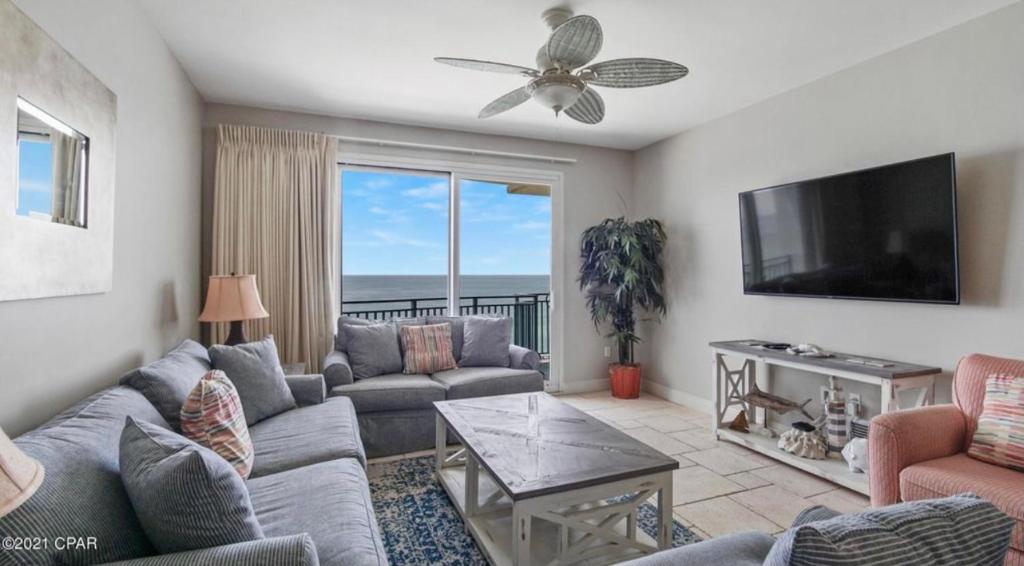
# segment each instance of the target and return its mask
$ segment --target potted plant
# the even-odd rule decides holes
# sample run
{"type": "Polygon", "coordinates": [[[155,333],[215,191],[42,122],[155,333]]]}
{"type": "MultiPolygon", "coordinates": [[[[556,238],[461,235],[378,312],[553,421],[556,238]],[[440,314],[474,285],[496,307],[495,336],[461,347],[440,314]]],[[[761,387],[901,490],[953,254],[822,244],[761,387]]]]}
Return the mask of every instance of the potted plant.
{"type": "Polygon", "coordinates": [[[606,220],[586,230],[582,235],[579,284],[587,299],[587,305],[596,327],[607,324],[612,328],[607,336],[617,340],[618,362],[609,366],[612,394],[619,398],[639,398],[642,369],[634,360],[634,345],[640,341],[636,333],[637,314],[640,310],[653,314],[656,319],[666,312],[666,306],[662,291],[664,274],[660,259],[667,238],[662,224],[654,219],[631,221],[621,218],[606,220]]]}

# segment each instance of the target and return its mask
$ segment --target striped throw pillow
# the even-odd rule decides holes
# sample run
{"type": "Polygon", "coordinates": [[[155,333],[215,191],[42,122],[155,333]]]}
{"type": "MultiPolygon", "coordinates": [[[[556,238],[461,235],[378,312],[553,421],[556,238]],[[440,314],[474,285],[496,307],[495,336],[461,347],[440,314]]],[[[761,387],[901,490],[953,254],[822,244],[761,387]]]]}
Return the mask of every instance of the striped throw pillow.
{"type": "Polygon", "coordinates": [[[1024,376],[992,375],[987,379],[982,412],[968,452],[969,456],[982,461],[1020,471],[1024,471],[1024,376]]]}
{"type": "Polygon", "coordinates": [[[428,374],[457,367],[453,352],[451,329],[451,323],[433,325],[406,325],[400,326],[400,336],[404,353],[404,365],[403,374],[428,374]]]}
{"type": "Polygon", "coordinates": [[[182,407],[180,415],[182,433],[188,438],[200,445],[210,449],[230,463],[243,479],[250,475],[254,458],[254,451],[239,396],[234,386],[223,371],[213,370],[205,374],[186,399],[182,407]]]}
{"type": "Polygon", "coordinates": [[[989,502],[973,494],[963,494],[941,499],[923,500],[871,509],[860,513],[842,515],[793,527],[780,536],[763,562],[763,566],[1001,566],[1009,548],[1014,521],[989,502]]]}

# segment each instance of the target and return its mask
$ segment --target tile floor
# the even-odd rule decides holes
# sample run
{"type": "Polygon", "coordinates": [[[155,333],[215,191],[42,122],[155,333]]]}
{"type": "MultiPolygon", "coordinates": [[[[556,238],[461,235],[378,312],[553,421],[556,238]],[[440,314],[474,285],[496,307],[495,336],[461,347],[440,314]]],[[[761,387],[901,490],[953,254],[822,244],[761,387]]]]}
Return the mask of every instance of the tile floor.
{"type": "Polygon", "coordinates": [[[604,391],[574,395],[561,395],[560,399],[598,418],[679,460],[681,468],[674,473],[673,492],[675,518],[703,537],[709,538],[743,530],[758,530],[775,534],[783,532],[802,509],[822,503],[841,512],[861,511],[870,505],[867,497],[815,477],[732,443],[716,441],[710,431],[711,415],[646,394],[635,400],[619,400],[604,391]]]}
{"type": "MultiPolygon", "coordinates": [[[[676,519],[706,539],[738,531],[755,530],[776,534],[783,532],[802,509],[822,503],[840,512],[853,512],[866,509],[870,503],[866,497],[795,469],[740,446],[715,440],[710,432],[711,415],[645,393],[637,400],[616,400],[606,391],[592,393],[561,395],[560,399],[598,418],[679,460],[681,468],[674,472],[673,483],[674,514],[676,519]]],[[[419,452],[370,461],[369,474],[375,473],[373,463],[433,453],[419,452]]]]}

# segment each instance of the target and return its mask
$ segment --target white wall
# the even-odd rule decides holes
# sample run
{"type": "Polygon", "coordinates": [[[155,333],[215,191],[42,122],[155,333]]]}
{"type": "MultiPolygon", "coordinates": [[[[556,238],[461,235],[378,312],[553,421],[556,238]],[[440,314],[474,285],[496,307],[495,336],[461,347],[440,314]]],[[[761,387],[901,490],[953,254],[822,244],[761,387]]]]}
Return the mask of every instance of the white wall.
{"type": "MultiPolygon", "coordinates": [[[[650,379],[698,403],[712,396],[709,340],[752,338],[817,343],[826,348],[941,366],[948,372],[941,382],[939,398],[949,400],[949,373],[960,356],[974,351],[1024,358],[1024,77],[1024,4],[1017,4],[704,125],[639,151],[634,163],[634,192],[637,211],[664,219],[671,239],[667,258],[669,314],[663,324],[648,329],[651,338],[645,349],[650,379]],[[737,192],[950,151],[957,153],[963,305],[948,306],[743,296],[737,192]]],[[[814,397],[817,383],[797,387],[810,377],[788,374],[782,387],[795,396],[814,397]]]]}
{"type": "Polygon", "coordinates": [[[575,282],[578,270],[579,238],[583,230],[607,217],[624,215],[624,204],[631,199],[632,153],[618,150],[435,129],[217,104],[208,104],[204,120],[204,263],[204,273],[208,273],[212,206],[212,184],[215,153],[215,129],[217,124],[240,124],[325,132],[329,134],[574,158],[579,161],[571,166],[499,158],[342,144],[342,150],[401,158],[437,159],[478,164],[490,164],[559,171],[564,175],[565,206],[564,221],[565,244],[562,250],[565,268],[565,294],[557,299],[565,310],[566,323],[562,380],[563,389],[573,391],[607,388],[607,359],[603,357],[603,348],[609,341],[596,333],[575,282]]]}
{"type": "Polygon", "coordinates": [[[11,436],[36,426],[81,398],[114,383],[124,371],[155,358],[185,338],[198,334],[199,279],[201,100],[165,44],[137,6],[125,0],[16,0],[16,4],[118,96],[113,291],[104,294],[0,303],[0,424],[11,436]]]}

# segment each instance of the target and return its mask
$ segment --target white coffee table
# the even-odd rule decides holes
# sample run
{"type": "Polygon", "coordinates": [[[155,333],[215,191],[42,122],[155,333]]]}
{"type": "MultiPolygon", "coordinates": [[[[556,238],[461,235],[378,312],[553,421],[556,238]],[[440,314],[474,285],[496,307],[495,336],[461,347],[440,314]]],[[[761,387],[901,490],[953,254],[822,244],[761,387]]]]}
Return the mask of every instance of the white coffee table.
{"type": "Polygon", "coordinates": [[[532,564],[609,564],[669,548],[672,541],[672,472],[679,467],[678,461],[543,392],[436,402],[437,414],[437,476],[481,550],[491,564],[525,566],[532,564]],[[636,527],[638,507],[657,494],[659,527],[654,539],[636,527]],[[449,430],[459,445],[447,445],[449,430]],[[531,399],[537,411],[531,417],[531,399]]]}

